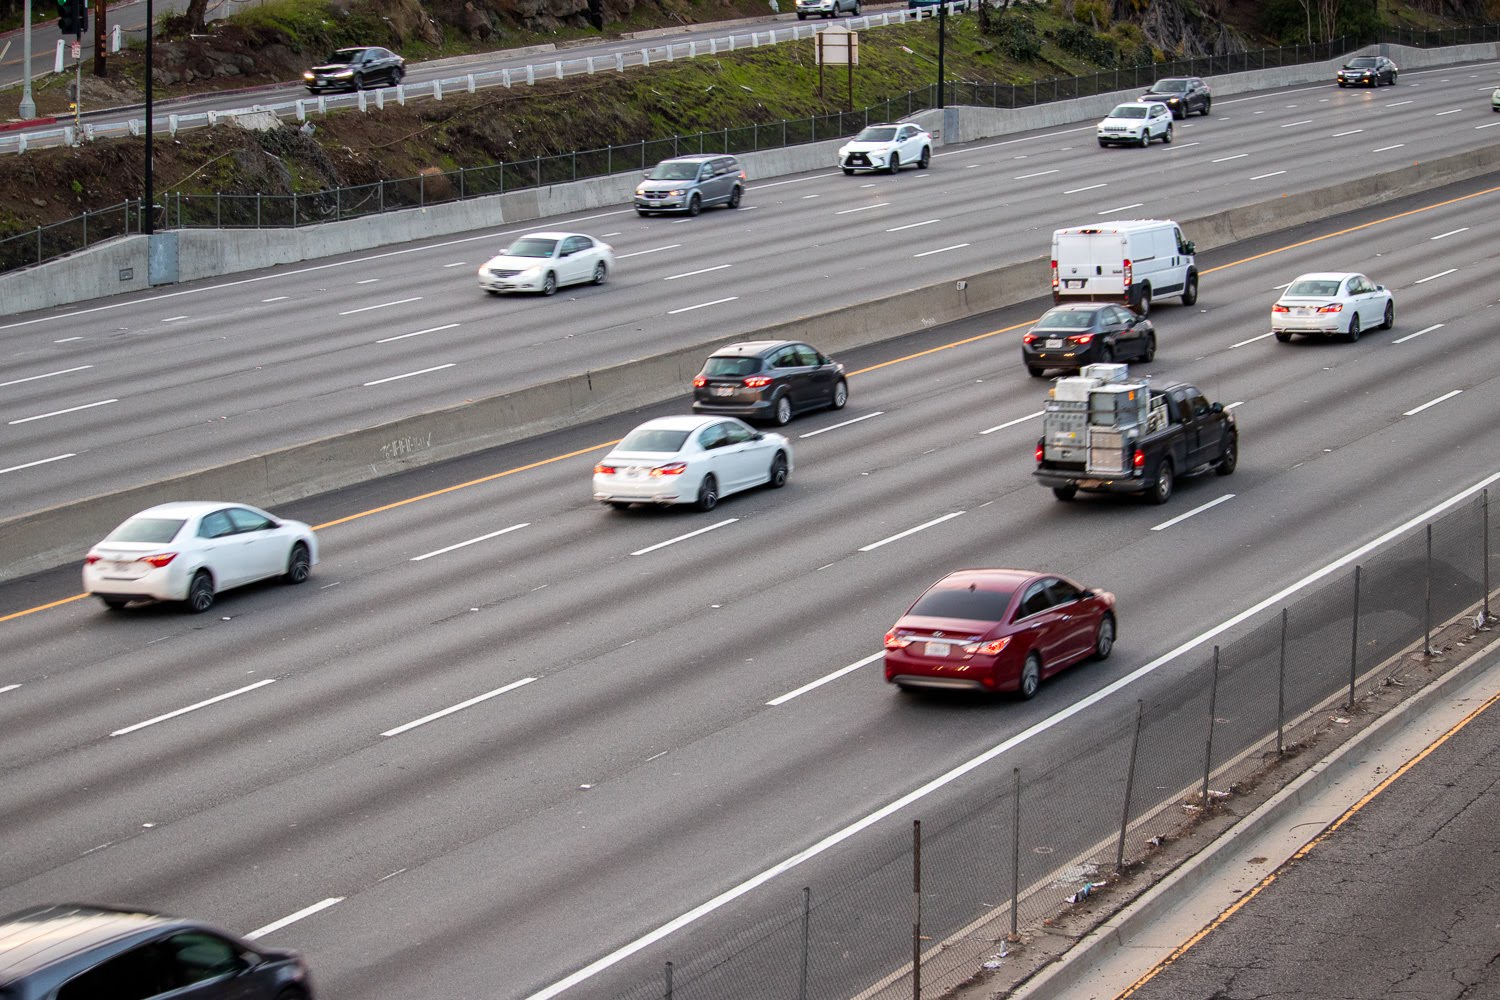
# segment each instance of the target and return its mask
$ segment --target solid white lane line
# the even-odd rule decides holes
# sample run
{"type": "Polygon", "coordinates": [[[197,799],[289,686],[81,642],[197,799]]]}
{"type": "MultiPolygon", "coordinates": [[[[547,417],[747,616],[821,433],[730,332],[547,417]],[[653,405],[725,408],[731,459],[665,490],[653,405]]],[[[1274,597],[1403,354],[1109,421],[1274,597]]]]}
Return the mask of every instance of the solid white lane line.
{"type": "Polygon", "coordinates": [[[382,279],[376,278],[371,278],[369,279],[363,279],[355,282],[355,284],[360,285],[375,283],[382,279]]]}
{"type": "Polygon", "coordinates": [[[728,268],[732,266],[731,264],[722,264],[715,266],[665,277],[661,280],[675,280],[681,278],[698,275],[728,268]]]}
{"type": "Polygon", "coordinates": [[[345,316],[414,302],[422,300],[422,296],[416,296],[398,300],[377,304],[339,312],[338,316],[345,316]]]}
{"type": "Polygon", "coordinates": [[[0,382],[0,388],[11,386],[52,377],[59,375],[72,373],[93,368],[91,364],[67,369],[54,371],[4,382],[0,382]]]}
{"type": "Polygon", "coordinates": [[[455,323],[444,324],[444,325],[380,339],[375,342],[379,344],[387,343],[408,338],[446,330],[458,327],[461,324],[455,323]]]}
{"type": "Polygon", "coordinates": [[[1162,531],[1200,513],[1223,503],[1233,498],[1236,494],[1227,494],[1208,502],[1159,524],[1152,527],[1150,531],[1162,531]]]}
{"type": "Polygon", "coordinates": [[[739,518],[729,518],[719,522],[649,546],[629,553],[633,556],[643,555],[711,531],[737,522],[739,518]]]}
{"type": "Polygon", "coordinates": [[[175,322],[187,318],[187,315],[179,315],[161,319],[161,322],[168,323],[175,322]]]}
{"type": "MultiPolygon", "coordinates": [[[[1195,141],[1196,142],[1180,143],[1176,144],[1175,149],[1180,150],[1201,144],[1201,142],[1195,141]]],[[[1221,118],[1220,121],[1226,120],[1221,118]]]]}
{"type": "Polygon", "coordinates": [[[1476,130],[1481,129],[1486,129],[1500,124],[1500,122],[1491,122],[1491,123],[1475,126],[1476,130]]]}
{"type": "Polygon", "coordinates": [[[364,387],[374,386],[419,375],[454,367],[456,363],[450,363],[441,365],[363,383],[364,387]]]}
{"type": "Polygon", "coordinates": [[[940,222],[942,220],[936,219],[930,219],[922,222],[895,227],[884,230],[887,232],[897,232],[920,227],[940,222]]]}
{"type": "Polygon", "coordinates": [[[981,435],[985,435],[1017,425],[1034,419],[1043,415],[1044,411],[1036,411],[1027,415],[981,431],[981,435]]]}
{"type": "Polygon", "coordinates": [[[1015,176],[1013,180],[1020,180],[1027,179],[1059,173],[1061,169],[1051,169],[1042,171],[1015,176]]]}
{"type": "Polygon", "coordinates": [[[847,674],[859,668],[883,658],[884,650],[870,655],[765,703],[768,706],[778,706],[847,674]]]}
{"type": "Polygon", "coordinates": [[[740,297],[736,296],[729,297],[680,308],[668,311],[667,315],[673,315],[721,304],[735,301],[740,297]]]}
{"type": "Polygon", "coordinates": [[[914,254],[912,255],[914,259],[949,251],[964,248],[972,245],[968,243],[962,243],[914,254]]]}
{"type": "Polygon", "coordinates": [[[1463,227],[1445,233],[1436,235],[1430,238],[1430,240],[1437,240],[1445,238],[1449,236],[1468,231],[1470,227],[1463,227]]]}
{"type": "Polygon", "coordinates": [[[1414,339],[1427,333],[1432,332],[1445,326],[1445,324],[1438,323],[1392,341],[1393,344],[1399,344],[1414,339]]]}
{"type": "Polygon", "coordinates": [[[262,299],[262,303],[272,303],[286,300],[290,297],[285,295],[262,299]]]}
{"type": "Polygon", "coordinates": [[[1313,120],[1302,120],[1294,122],[1286,123],[1277,126],[1281,128],[1292,127],[1304,124],[1309,124],[1313,120]]]}
{"type": "Polygon", "coordinates": [[[443,554],[529,526],[531,522],[523,522],[480,536],[411,558],[409,561],[422,561],[435,556],[443,554]]]}
{"type": "Polygon", "coordinates": [[[1351,552],[1339,558],[1100,689],[883,806],[624,945],[533,994],[525,1000],[550,1000],[765,884],[943,788],[1011,750],[1056,727],[1248,619],[1351,564],[1380,547],[1500,480],[1500,473],[1495,473],[1351,552]]]}
{"type": "Polygon", "coordinates": [[[60,455],[51,457],[5,468],[0,468],[0,474],[8,473],[46,464],[57,461],[73,457],[76,457],[76,453],[67,453],[60,455]]]}
{"type": "Polygon", "coordinates": [[[1435,113],[1434,117],[1435,116],[1439,117],[1453,114],[1457,113],[1461,113],[1463,109],[1454,109],[1452,110],[1435,113]]]}
{"type": "Polygon", "coordinates": [[[342,901],[346,897],[330,897],[257,929],[250,931],[243,936],[247,939],[254,940],[280,929],[290,924],[322,911],[342,901]]]}
{"type": "Polygon", "coordinates": [[[1403,413],[1403,415],[1408,416],[1414,415],[1440,403],[1461,394],[1463,390],[1453,390],[1449,392],[1403,413]]]}
{"type": "Polygon", "coordinates": [[[1,687],[0,688],[0,694],[6,693],[17,689],[22,685],[18,684],[11,684],[1,687]]]}
{"type": "Polygon", "coordinates": [[[1277,170],[1269,173],[1253,176],[1249,179],[1254,180],[1265,179],[1284,174],[1288,171],[1285,170],[1277,170]]]}
{"type": "Polygon", "coordinates": [[[114,403],[120,401],[116,399],[109,399],[88,404],[17,419],[8,421],[8,425],[15,425],[79,411],[114,403]]]}
{"type": "Polygon", "coordinates": [[[886,411],[877,411],[854,418],[826,427],[804,433],[798,436],[800,439],[804,439],[834,430],[849,426],[860,422],[883,414],[886,411]]]}
{"type": "Polygon", "coordinates": [[[1273,336],[1273,332],[1268,332],[1230,345],[1229,349],[1233,349],[1242,346],[1273,336]]]}
{"type": "Polygon", "coordinates": [[[1249,153],[1242,153],[1211,160],[1211,162],[1216,163],[1228,162],[1235,159],[1247,157],[1249,153]]]}
{"type": "Polygon", "coordinates": [[[1342,137],[1350,135],[1362,133],[1364,129],[1354,129],[1342,132],[1334,133],[1332,137],[1342,137]]]}
{"type": "Polygon", "coordinates": [[[1413,284],[1418,284],[1427,282],[1456,272],[1458,268],[1451,268],[1417,280],[1413,284]]]}
{"type": "Polygon", "coordinates": [[[654,253],[682,247],[682,244],[671,244],[640,251],[636,251],[631,253],[616,255],[616,259],[622,259],[654,253]]]}
{"type": "Polygon", "coordinates": [[[895,541],[905,538],[928,528],[942,523],[962,515],[966,511],[956,511],[944,515],[876,542],[861,547],[858,551],[863,552],[868,552],[895,541]]]}
{"type": "Polygon", "coordinates": [[[1084,187],[1066,190],[1062,193],[1066,194],[1074,194],[1096,189],[1107,186],[1107,183],[1100,183],[1084,187]]]}
{"type": "Polygon", "coordinates": [[[381,733],[385,737],[395,736],[430,722],[450,715],[526,685],[535,681],[537,677],[526,677],[457,704],[437,711],[428,715],[381,733]]]}
{"type": "Polygon", "coordinates": [[[226,700],[233,697],[255,690],[275,682],[275,678],[268,678],[225,693],[112,732],[108,735],[113,737],[127,734],[226,700]]]}
{"type": "Polygon", "coordinates": [[[69,337],[56,340],[53,341],[54,344],[59,344],[77,341],[84,339],[80,336],[76,336],[74,337],[69,337]]]}
{"type": "Polygon", "coordinates": [[[1133,208],[1142,207],[1143,203],[1132,203],[1134,204],[1125,205],[1105,210],[1099,211],[1095,214],[1106,215],[1127,210],[1133,208]]]}
{"type": "Polygon", "coordinates": [[[444,269],[456,267],[463,266],[468,263],[465,261],[459,261],[442,265],[444,269]]]}
{"type": "Polygon", "coordinates": [[[1406,145],[1403,143],[1398,143],[1396,144],[1377,148],[1371,151],[1376,152],[1387,151],[1402,148],[1406,145]]]}
{"type": "Polygon", "coordinates": [[[1406,105],[1413,103],[1413,100],[1405,100],[1403,101],[1396,102],[1389,104],[1387,104],[1386,107],[1396,107],[1406,105]]]}
{"type": "Polygon", "coordinates": [[[844,210],[838,211],[835,214],[839,215],[852,214],[882,207],[888,207],[890,203],[878,203],[870,205],[844,210]]]}

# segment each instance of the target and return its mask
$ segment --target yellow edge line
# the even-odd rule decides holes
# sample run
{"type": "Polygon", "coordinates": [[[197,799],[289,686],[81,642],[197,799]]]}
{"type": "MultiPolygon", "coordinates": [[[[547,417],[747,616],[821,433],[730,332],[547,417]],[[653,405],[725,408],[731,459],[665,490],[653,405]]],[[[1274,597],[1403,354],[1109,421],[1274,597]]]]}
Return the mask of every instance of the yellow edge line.
{"type": "Polygon", "coordinates": [[[1274,872],[1269,874],[1251,890],[1222,912],[1211,922],[1181,944],[1170,954],[1117,996],[1114,1000],[1126,1000],[1178,960],[1193,947],[1227,921],[1230,917],[1274,882],[1280,873],[1296,862],[1303,859],[1321,843],[1399,779],[1500,700],[1500,692],[1497,692],[1363,796],[1321,832],[1296,852],[1274,872]]]}

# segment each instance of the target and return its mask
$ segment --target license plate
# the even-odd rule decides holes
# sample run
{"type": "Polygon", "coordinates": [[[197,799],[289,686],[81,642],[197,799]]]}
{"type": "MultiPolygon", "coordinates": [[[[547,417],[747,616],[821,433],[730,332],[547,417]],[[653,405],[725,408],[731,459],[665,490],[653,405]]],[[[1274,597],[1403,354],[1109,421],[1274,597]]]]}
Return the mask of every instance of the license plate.
{"type": "Polygon", "coordinates": [[[1302,316],[1311,315],[1313,311],[1311,307],[1300,307],[1294,307],[1293,312],[1296,315],[1302,316]]]}
{"type": "Polygon", "coordinates": [[[638,467],[631,467],[626,470],[626,474],[627,478],[638,479],[643,478],[645,474],[645,469],[638,467]]]}
{"type": "Polygon", "coordinates": [[[734,388],[730,386],[715,386],[713,390],[714,395],[722,397],[732,396],[734,393],[734,388]]]}
{"type": "Polygon", "coordinates": [[[1065,286],[1071,288],[1083,288],[1085,284],[1085,279],[1065,279],[1065,286]]]}
{"type": "Polygon", "coordinates": [[[1060,339],[1049,339],[1044,342],[1047,349],[1057,349],[1063,347],[1063,341],[1060,339]]]}
{"type": "Polygon", "coordinates": [[[932,657],[948,657],[950,650],[950,644],[943,642],[932,642],[930,641],[925,643],[925,655],[932,657]]]}

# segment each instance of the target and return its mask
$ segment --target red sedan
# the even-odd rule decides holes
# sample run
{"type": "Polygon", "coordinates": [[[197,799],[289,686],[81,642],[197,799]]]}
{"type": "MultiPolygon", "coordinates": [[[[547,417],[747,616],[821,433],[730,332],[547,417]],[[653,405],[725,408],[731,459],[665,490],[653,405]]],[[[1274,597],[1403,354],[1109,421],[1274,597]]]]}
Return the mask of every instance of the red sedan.
{"type": "Polygon", "coordinates": [[[1106,659],[1112,650],[1116,636],[1115,595],[1084,587],[1064,577],[1010,569],[969,569],[951,573],[924,592],[885,636],[885,673],[887,681],[905,689],[918,687],[1018,693],[1021,698],[1032,698],[1043,679],[1085,658],[1106,659]]]}

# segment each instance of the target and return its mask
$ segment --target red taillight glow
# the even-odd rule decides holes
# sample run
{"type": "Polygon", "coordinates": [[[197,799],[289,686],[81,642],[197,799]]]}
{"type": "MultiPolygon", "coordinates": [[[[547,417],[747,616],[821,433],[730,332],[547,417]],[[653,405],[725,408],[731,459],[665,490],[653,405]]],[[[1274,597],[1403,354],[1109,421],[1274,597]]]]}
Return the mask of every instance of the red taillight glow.
{"type": "Polygon", "coordinates": [[[599,475],[614,475],[618,470],[615,466],[602,463],[598,463],[594,468],[594,474],[599,475]]]}
{"type": "Polygon", "coordinates": [[[1093,340],[1094,334],[1084,334],[1082,335],[1076,335],[1068,337],[1068,342],[1072,344],[1083,345],[1088,345],[1093,340]]]}
{"type": "Polygon", "coordinates": [[[693,379],[693,386],[699,388],[705,387],[708,383],[708,380],[702,376],[698,376],[693,379]]]}
{"type": "Polygon", "coordinates": [[[1058,266],[1057,262],[1054,258],[1050,263],[1051,283],[1053,289],[1055,290],[1059,287],[1058,266]]]}
{"type": "Polygon", "coordinates": [[[772,377],[761,375],[759,376],[752,376],[744,378],[744,385],[750,388],[761,388],[767,386],[772,382],[772,377]]]}
{"type": "Polygon", "coordinates": [[[1140,469],[1144,467],[1146,460],[1145,454],[1142,450],[1138,449],[1134,452],[1132,463],[1134,468],[1140,469]]]}
{"type": "Polygon", "coordinates": [[[1125,288],[1128,290],[1133,282],[1133,268],[1131,260],[1127,258],[1123,262],[1123,280],[1125,288]]]}
{"type": "Polygon", "coordinates": [[[1328,314],[1341,312],[1343,307],[1341,303],[1331,303],[1321,307],[1317,310],[1319,313],[1328,314]]]}
{"type": "Polygon", "coordinates": [[[100,561],[102,557],[91,553],[86,556],[84,561],[86,565],[92,565],[100,561]]]}
{"type": "Polygon", "coordinates": [[[981,644],[971,644],[964,647],[965,651],[970,654],[991,655],[997,655],[1007,647],[1011,637],[1007,636],[981,644]]]}
{"type": "Polygon", "coordinates": [[[1038,338],[1035,334],[1029,333],[1023,335],[1023,343],[1027,345],[1034,344],[1038,338]]]}
{"type": "Polygon", "coordinates": [[[679,475],[685,472],[687,468],[687,464],[682,462],[677,462],[653,468],[650,472],[650,476],[655,477],[659,477],[679,475]]]}
{"type": "Polygon", "coordinates": [[[173,552],[167,552],[141,557],[138,561],[145,562],[156,568],[163,568],[176,558],[177,553],[173,552]]]}
{"type": "Polygon", "coordinates": [[[1290,307],[1277,303],[1279,304],[1274,304],[1272,309],[1273,313],[1290,313],[1290,307]]]}
{"type": "Polygon", "coordinates": [[[910,644],[911,639],[897,635],[895,631],[890,631],[884,635],[884,645],[886,649],[899,649],[904,648],[910,644]]]}
{"type": "Polygon", "coordinates": [[[1044,446],[1042,443],[1038,443],[1035,449],[1035,460],[1040,463],[1044,460],[1044,446]]]}

